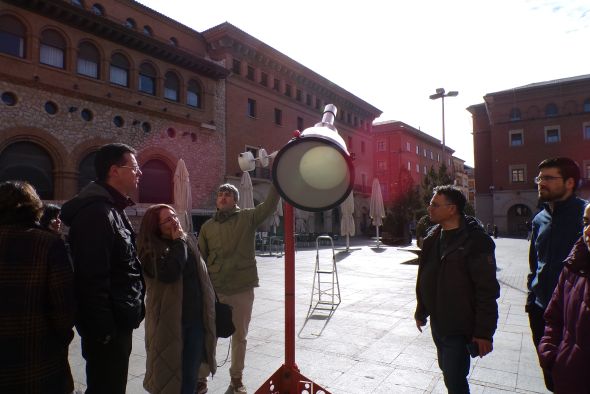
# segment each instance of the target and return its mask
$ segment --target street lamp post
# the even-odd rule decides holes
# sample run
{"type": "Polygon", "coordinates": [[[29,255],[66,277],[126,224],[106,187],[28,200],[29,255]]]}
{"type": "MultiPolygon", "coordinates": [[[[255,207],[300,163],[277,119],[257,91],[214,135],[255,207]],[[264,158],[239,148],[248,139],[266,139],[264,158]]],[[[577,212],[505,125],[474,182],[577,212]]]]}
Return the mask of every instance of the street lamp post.
{"type": "Polygon", "coordinates": [[[458,91],[452,91],[445,93],[445,88],[437,88],[435,94],[429,96],[431,100],[435,100],[440,98],[442,101],[442,162],[445,163],[445,167],[447,165],[445,161],[445,146],[446,148],[445,141],[445,112],[444,101],[445,97],[455,97],[458,95],[458,91]]]}

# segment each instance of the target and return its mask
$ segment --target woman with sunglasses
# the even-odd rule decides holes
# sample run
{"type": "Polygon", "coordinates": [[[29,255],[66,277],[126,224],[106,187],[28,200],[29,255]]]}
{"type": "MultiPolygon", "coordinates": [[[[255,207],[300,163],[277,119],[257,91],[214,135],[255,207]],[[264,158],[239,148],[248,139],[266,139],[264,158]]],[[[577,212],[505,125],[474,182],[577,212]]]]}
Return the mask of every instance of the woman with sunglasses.
{"type": "Polygon", "coordinates": [[[207,363],[212,374],[216,369],[215,353],[216,341],[215,331],[214,292],[204,262],[200,259],[196,243],[183,230],[174,209],[170,205],[160,204],[151,206],[146,212],[141,223],[138,242],[138,252],[144,271],[147,289],[146,300],[145,340],[147,357],[144,387],[150,393],[165,393],[200,394],[207,392],[205,382],[199,383],[198,371],[201,363],[207,363]]]}

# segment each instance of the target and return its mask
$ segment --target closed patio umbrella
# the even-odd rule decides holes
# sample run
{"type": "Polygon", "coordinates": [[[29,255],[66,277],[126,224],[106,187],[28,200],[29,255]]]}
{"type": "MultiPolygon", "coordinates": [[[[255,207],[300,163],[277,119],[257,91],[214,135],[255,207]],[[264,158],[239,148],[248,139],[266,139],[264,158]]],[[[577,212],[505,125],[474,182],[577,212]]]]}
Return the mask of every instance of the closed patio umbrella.
{"type": "Polygon", "coordinates": [[[372,190],[370,202],[370,215],[372,222],[376,227],[377,247],[379,247],[380,243],[379,232],[379,228],[383,223],[383,219],[385,216],[385,212],[381,190],[379,182],[377,178],[374,178],[372,185],[372,190]]]}
{"type": "Polygon", "coordinates": [[[354,210],[354,197],[352,191],[345,201],[340,205],[341,209],[341,235],[346,237],[346,251],[350,250],[349,249],[349,237],[355,235],[355,225],[353,216],[354,210]]]}
{"type": "Polygon", "coordinates": [[[174,196],[174,206],[181,224],[184,231],[190,234],[193,230],[191,213],[192,205],[192,199],[189,174],[183,159],[179,159],[175,170],[173,186],[174,196]]]}
{"type": "Polygon", "coordinates": [[[250,176],[248,172],[243,172],[240,182],[239,190],[240,198],[239,204],[240,208],[254,208],[253,189],[252,182],[250,176]]]}
{"type": "Polygon", "coordinates": [[[278,202],[277,206],[271,217],[271,225],[274,229],[274,233],[276,236],[277,232],[277,228],[279,227],[280,223],[280,217],[283,216],[283,212],[282,197],[278,202]]]}

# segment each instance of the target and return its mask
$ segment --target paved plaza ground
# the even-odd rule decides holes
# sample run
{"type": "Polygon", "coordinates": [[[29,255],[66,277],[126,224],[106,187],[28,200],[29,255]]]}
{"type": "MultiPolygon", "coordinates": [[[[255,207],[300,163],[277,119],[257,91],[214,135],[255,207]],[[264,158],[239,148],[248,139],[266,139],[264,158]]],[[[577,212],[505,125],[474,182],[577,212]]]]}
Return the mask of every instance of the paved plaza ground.
{"type": "MultiPolygon", "coordinates": [[[[414,323],[416,265],[412,263],[414,254],[389,246],[375,248],[374,242],[364,239],[354,240],[352,251],[335,250],[342,302],[328,320],[326,311],[314,311],[307,320],[316,258],[316,247],[301,249],[296,253],[296,362],[303,374],[333,394],[398,393],[447,393],[437,364],[435,348],[428,328],[421,334],[414,323]]],[[[531,338],[525,308],[528,243],[525,239],[496,239],[498,272],[501,289],[498,329],[494,338],[494,352],[473,362],[469,378],[471,393],[546,393],[531,338]]],[[[261,287],[257,289],[249,337],[244,382],[252,394],[284,363],[284,258],[266,255],[257,257],[261,287]]],[[[129,372],[127,393],[144,393],[142,383],[145,370],[144,325],[134,332],[134,340],[129,372]]],[[[78,336],[70,347],[70,358],[77,390],[84,390],[85,376],[79,341],[78,336]]],[[[228,361],[209,383],[209,394],[227,393],[229,382],[228,361]]],[[[218,363],[222,363],[227,353],[229,339],[220,339],[218,349],[218,363]]],[[[332,260],[331,248],[323,247],[319,255],[319,263],[330,265],[332,260]]]]}

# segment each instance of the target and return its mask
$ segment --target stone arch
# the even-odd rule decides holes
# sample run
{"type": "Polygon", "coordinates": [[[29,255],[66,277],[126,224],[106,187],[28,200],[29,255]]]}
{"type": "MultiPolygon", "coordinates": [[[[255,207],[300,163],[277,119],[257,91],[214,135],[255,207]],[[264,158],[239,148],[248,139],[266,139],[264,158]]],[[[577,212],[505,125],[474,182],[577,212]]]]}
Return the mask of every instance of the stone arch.
{"type": "Polygon", "coordinates": [[[54,194],[53,198],[57,200],[69,198],[75,190],[70,184],[75,172],[75,168],[70,155],[65,146],[56,138],[47,131],[41,129],[28,127],[22,128],[16,127],[2,130],[0,132],[3,137],[0,143],[0,154],[9,146],[16,142],[32,142],[42,147],[49,155],[53,163],[53,170],[54,194]]]}
{"type": "Polygon", "coordinates": [[[512,198],[504,202],[499,211],[506,217],[506,235],[526,237],[527,233],[526,228],[526,221],[531,221],[534,215],[535,209],[535,203],[520,196],[518,197],[512,198]]]}
{"type": "Polygon", "coordinates": [[[72,170],[72,163],[69,159],[69,154],[63,144],[56,138],[47,131],[41,129],[28,127],[24,128],[16,127],[2,130],[1,133],[3,137],[0,141],[0,153],[8,146],[16,142],[24,141],[36,143],[44,148],[49,154],[52,159],[56,170],[62,171],[64,170],[72,170]]]}

